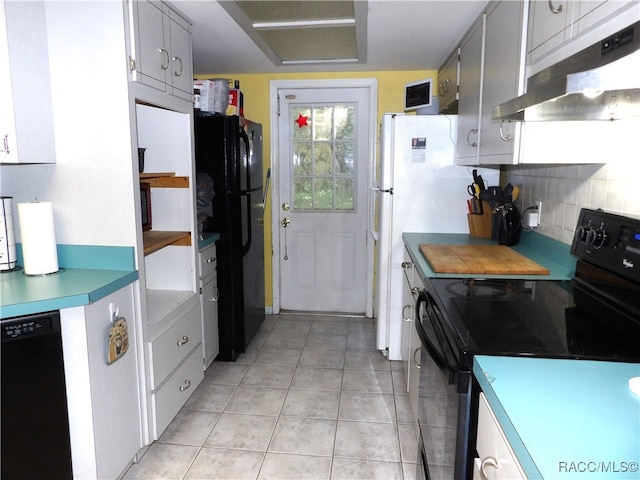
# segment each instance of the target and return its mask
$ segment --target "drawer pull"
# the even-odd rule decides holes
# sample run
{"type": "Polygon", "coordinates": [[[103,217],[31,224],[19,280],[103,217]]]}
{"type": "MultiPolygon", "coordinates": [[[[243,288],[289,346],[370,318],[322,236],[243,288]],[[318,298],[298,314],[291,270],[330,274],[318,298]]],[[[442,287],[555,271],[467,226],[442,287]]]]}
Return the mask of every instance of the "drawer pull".
{"type": "Polygon", "coordinates": [[[178,347],[179,346],[182,346],[189,342],[189,338],[187,336],[183,336],[181,340],[177,342],[178,347]]]}
{"type": "Polygon", "coordinates": [[[421,364],[416,361],[416,354],[418,354],[418,358],[420,359],[421,351],[421,347],[419,347],[415,349],[413,353],[413,362],[414,364],[418,369],[421,368],[421,364]]]}
{"type": "Polygon", "coordinates": [[[211,257],[206,260],[206,261],[208,264],[213,263],[216,261],[216,257],[211,257]]]}
{"type": "Polygon", "coordinates": [[[179,390],[182,392],[190,388],[191,384],[190,380],[185,380],[184,385],[179,387],[179,390]]]}
{"type": "Polygon", "coordinates": [[[486,472],[485,473],[485,468],[488,466],[493,468],[496,469],[498,468],[498,463],[496,459],[492,457],[487,457],[482,460],[480,468],[480,472],[483,479],[487,479],[489,478],[486,472]]]}
{"type": "Polygon", "coordinates": [[[409,322],[412,320],[412,316],[410,315],[406,315],[405,311],[407,308],[411,308],[411,305],[404,305],[402,311],[403,320],[407,322],[409,322]]]}
{"type": "Polygon", "coordinates": [[[402,262],[401,266],[405,269],[411,268],[413,267],[413,263],[409,262],[402,262]]]}

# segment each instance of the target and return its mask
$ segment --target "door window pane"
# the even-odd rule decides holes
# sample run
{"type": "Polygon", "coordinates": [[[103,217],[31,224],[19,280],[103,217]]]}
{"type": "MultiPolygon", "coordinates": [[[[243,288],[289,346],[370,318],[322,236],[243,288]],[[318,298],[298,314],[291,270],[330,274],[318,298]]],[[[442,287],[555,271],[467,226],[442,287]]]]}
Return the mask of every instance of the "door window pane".
{"type": "Polygon", "coordinates": [[[292,106],[293,130],[291,150],[293,201],[294,210],[313,211],[355,211],[356,162],[355,121],[356,106],[348,104],[292,106]]]}

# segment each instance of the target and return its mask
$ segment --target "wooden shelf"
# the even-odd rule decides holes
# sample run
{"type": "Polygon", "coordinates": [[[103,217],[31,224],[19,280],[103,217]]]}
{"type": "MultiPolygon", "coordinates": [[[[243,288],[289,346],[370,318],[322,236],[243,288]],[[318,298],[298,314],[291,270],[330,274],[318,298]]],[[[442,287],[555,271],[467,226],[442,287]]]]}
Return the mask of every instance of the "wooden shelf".
{"type": "Polygon", "coordinates": [[[170,245],[177,246],[191,246],[191,236],[190,232],[164,231],[158,231],[150,230],[143,233],[144,255],[148,255],[170,245]]]}
{"type": "Polygon", "coordinates": [[[157,173],[140,173],[140,180],[150,184],[151,187],[170,188],[189,188],[189,177],[185,176],[177,176],[172,172],[159,172],[157,173]]]}

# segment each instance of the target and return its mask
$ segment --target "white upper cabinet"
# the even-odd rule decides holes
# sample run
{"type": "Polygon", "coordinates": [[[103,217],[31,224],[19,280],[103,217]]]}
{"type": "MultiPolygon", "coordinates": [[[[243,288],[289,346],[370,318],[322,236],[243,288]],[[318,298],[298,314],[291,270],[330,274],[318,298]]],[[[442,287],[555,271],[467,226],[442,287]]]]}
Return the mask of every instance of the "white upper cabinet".
{"type": "Polygon", "coordinates": [[[2,107],[0,111],[0,157],[3,163],[16,163],[18,158],[15,142],[16,137],[12,87],[10,69],[5,67],[9,65],[9,56],[5,15],[4,6],[4,2],[0,2],[0,65],[3,65],[0,69],[0,103],[2,107]]]}
{"type": "Polygon", "coordinates": [[[459,46],[450,56],[442,67],[438,70],[438,87],[439,109],[441,114],[453,114],[457,113],[458,99],[459,69],[459,46]]]}
{"type": "MultiPolygon", "coordinates": [[[[637,15],[640,10],[640,3],[636,0],[580,0],[575,7],[576,12],[574,15],[574,19],[573,35],[580,35],[604,21],[608,18],[621,12],[621,11],[630,7],[635,9],[636,14],[635,21],[638,19],[637,15]]],[[[633,14],[628,17],[633,20],[633,14]]],[[[633,9],[629,12],[633,13],[633,9]]]]}
{"type": "Polygon", "coordinates": [[[3,2],[0,6],[0,92],[0,163],[55,163],[56,159],[51,92],[49,80],[49,63],[47,42],[46,7],[45,2],[3,2]]]}
{"type": "Polygon", "coordinates": [[[571,15],[569,11],[574,2],[567,0],[537,1],[533,0],[530,4],[528,36],[528,63],[534,63],[542,56],[563,43],[570,35],[569,29],[571,24],[571,15]]]}
{"type": "Polygon", "coordinates": [[[479,21],[475,24],[470,33],[461,43],[460,52],[460,71],[458,117],[458,138],[456,163],[463,165],[475,165],[478,161],[478,152],[480,121],[480,109],[482,81],[482,64],[484,37],[484,13],[479,21]]]}
{"type": "Polygon", "coordinates": [[[640,19],[640,3],[636,0],[554,0],[548,1],[536,0],[530,2],[527,41],[527,65],[536,65],[529,69],[528,74],[531,75],[555,63],[640,19]]]}
{"type": "Polygon", "coordinates": [[[518,96],[524,92],[524,57],[525,43],[523,28],[526,2],[503,1],[487,12],[485,30],[485,43],[482,91],[479,152],[479,164],[508,164],[517,163],[518,158],[521,123],[496,120],[492,118],[493,107],[518,96]]]}
{"type": "Polygon", "coordinates": [[[511,99],[522,93],[524,89],[524,55],[525,43],[523,35],[524,14],[527,2],[500,1],[491,3],[462,42],[460,50],[460,75],[458,111],[459,117],[458,146],[456,162],[461,165],[496,164],[517,164],[521,126],[515,122],[503,122],[492,119],[492,112],[495,105],[511,99]]]}
{"type": "Polygon", "coordinates": [[[192,99],[193,89],[193,83],[191,45],[191,23],[174,9],[164,2],[152,2],[145,0],[132,2],[133,36],[132,40],[133,48],[130,57],[130,67],[134,80],[187,100],[192,99]]]}

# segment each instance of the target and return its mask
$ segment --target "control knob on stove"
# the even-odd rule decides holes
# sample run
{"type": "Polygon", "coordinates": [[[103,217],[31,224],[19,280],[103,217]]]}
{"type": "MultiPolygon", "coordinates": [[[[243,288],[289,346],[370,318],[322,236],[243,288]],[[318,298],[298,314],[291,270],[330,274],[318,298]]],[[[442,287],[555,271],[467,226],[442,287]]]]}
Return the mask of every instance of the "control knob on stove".
{"type": "Polygon", "coordinates": [[[596,229],[592,229],[589,235],[592,236],[587,243],[593,245],[594,249],[599,249],[604,246],[607,240],[608,236],[607,232],[606,232],[604,227],[604,223],[600,223],[602,224],[596,229]]]}
{"type": "Polygon", "coordinates": [[[575,240],[581,242],[589,244],[590,242],[590,238],[595,232],[591,223],[590,219],[587,225],[580,225],[576,228],[575,235],[575,240]]]}

